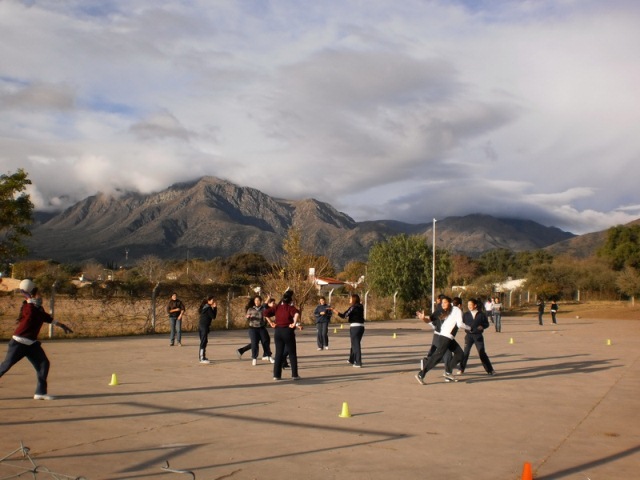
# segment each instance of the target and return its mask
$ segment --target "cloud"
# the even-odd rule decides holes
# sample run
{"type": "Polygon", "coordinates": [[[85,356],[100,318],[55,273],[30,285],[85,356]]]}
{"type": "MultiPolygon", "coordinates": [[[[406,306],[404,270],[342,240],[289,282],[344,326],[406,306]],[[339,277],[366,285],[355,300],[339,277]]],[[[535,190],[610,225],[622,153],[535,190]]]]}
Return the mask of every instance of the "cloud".
{"type": "Polygon", "coordinates": [[[167,0],[24,2],[0,1],[0,159],[5,170],[26,169],[34,183],[34,199],[39,208],[61,208],[98,191],[136,190],[147,193],[202,175],[213,175],[284,198],[314,197],[329,202],[358,220],[389,218],[417,223],[447,216],[480,213],[502,216],[521,216],[581,234],[637,219],[637,169],[640,67],[636,52],[640,39],[640,4],[628,1],[437,1],[369,2],[312,2],[175,2],[167,0]]]}

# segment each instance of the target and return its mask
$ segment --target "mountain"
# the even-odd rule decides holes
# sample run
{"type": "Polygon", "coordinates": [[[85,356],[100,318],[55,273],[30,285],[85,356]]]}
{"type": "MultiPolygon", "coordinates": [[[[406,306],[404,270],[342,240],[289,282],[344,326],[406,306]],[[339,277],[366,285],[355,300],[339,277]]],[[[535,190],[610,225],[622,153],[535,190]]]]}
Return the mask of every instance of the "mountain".
{"type": "MultiPolygon", "coordinates": [[[[144,255],[154,255],[167,259],[227,257],[240,252],[257,252],[274,261],[282,252],[282,242],[291,226],[302,231],[302,242],[305,249],[318,255],[326,255],[339,269],[352,260],[366,260],[370,247],[400,233],[425,235],[428,242],[432,241],[432,224],[410,224],[388,220],[358,222],[328,204],[312,199],[296,201],[273,198],[253,188],[244,187],[213,177],[204,177],[196,181],[175,184],[163,191],[151,194],[128,193],[118,197],[101,193],[87,198],[50,218],[43,216],[34,226],[31,237],[27,242],[32,258],[48,258],[67,263],[78,263],[91,259],[123,265],[126,254],[131,264],[144,255]]],[[[456,252],[477,255],[494,248],[506,248],[516,251],[538,249],[572,238],[574,234],[526,220],[501,219],[486,215],[469,215],[464,217],[450,217],[436,223],[436,244],[456,252]]]]}
{"type": "MultiPolygon", "coordinates": [[[[564,240],[545,247],[545,250],[554,255],[563,255],[578,258],[586,258],[595,255],[597,250],[604,244],[607,238],[607,230],[597,232],[589,233],[564,240]]],[[[626,224],[625,226],[640,225],[640,218],[626,224]]]]}

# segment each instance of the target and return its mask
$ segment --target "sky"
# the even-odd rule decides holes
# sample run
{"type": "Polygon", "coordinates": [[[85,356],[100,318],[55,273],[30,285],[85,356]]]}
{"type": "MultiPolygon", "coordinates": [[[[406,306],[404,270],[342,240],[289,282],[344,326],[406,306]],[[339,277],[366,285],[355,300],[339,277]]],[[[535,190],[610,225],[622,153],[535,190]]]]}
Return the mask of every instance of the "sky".
{"type": "Polygon", "coordinates": [[[387,219],[416,223],[475,213],[511,218],[526,218],[580,235],[640,218],[640,132],[640,2],[633,0],[228,0],[0,0],[0,174],[25,169],[33,183],[29,191],[37,210],[61,210],[95,193],[158,192],[173,184],[211,175],[285,199],[314,198],[328,203],[358,221],[387,219]]]}

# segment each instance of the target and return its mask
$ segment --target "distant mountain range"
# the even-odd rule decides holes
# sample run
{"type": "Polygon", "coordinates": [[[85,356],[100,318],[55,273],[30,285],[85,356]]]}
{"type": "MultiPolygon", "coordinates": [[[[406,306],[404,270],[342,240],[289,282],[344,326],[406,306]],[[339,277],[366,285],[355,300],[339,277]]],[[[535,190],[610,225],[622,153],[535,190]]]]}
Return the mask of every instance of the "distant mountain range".
{"type": "MultiPolygon", "coordinates": [[[[147,254],[169,259],[228,257],[241,252],[258,252],[271,261],[280,257],[282,241],[292,226],[302,231],[303,246],[310,252],[327,256],[339,269],[352,260],[366,261],[369,249],[375,244],[402,233],[423,235],[430,244],[432,239],[432,224],[411,224],[388,220],[357,222],[328,204],[312,199],[296,201],[273,198],[255,189],[241,186],[213,177],[204,177],[196,181],[176,184],[160,192],[149,194],[128,193],[118,197],[98,193],[79,202],[60,213],[52,215],[40,215],[27,244],[30,249],[30,258],[51,259],[66,263],[80,263],[90,259],[124,265],[126,255],[130,264],[147,254]]],[[[547,248],[567,252],[577,248],[568,246],[578,241],[574,234],[528,220],[499,218],[480,214],[440,219],[436,225],[436,244],[451,251],[476,256],[491,249],[502,248],[519,251],[547,248]]]]}

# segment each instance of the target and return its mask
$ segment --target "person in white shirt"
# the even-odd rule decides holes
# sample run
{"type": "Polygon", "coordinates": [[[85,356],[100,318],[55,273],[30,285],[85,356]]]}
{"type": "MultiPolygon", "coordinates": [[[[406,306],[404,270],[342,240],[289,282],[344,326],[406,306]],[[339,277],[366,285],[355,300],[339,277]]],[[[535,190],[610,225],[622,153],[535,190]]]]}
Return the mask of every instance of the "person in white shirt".
{"type": "Polygon", "coordinates": [[[490,298],[489,296],[484,304],[485,315],[486,313],[488,320],[492,323],[494,323],[493,312],[493,301],[491,297],[490,298]]]}
{"type": "MultiPolygon", "coordinates": [[[[444,376],[447,381],[458,381],[451,373],[453,369],[462,359],[463,355],[463,351],[459,344],[455,341],[455,336],[459,328],[469,331],[470,327],[463,322],[462,313],[461,309],[452,305],[451,297],[444,297],[441,304],[442,312],[440,318],[442,321],[441,331],[436,334],[441,336],[439,344],[436,350],[428,359],[425,363],[422,369],[415,377],[420,384],[424,385],[424,378],[427,372],[437,365],[448,351],[452,352],[451,358],[447,363],[444,376]]],[[[418,312],[418,318],[422,320],[423,312],[418,312]]]]}

